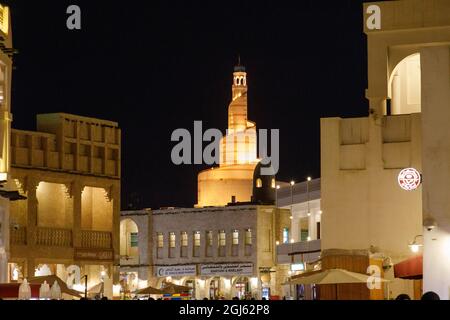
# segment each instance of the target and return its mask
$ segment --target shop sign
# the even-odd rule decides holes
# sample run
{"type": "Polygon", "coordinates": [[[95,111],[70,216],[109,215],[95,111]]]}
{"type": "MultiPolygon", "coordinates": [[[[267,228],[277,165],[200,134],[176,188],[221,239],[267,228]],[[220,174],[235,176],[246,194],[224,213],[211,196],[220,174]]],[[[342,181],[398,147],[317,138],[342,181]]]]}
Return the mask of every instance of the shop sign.
{"type": "Polygon", "coordinates": [[[295,272],[298,271],[304,271],[305,269],[304,264],[302,263],[298,263],[296,264],[291,264],[291,271],[295,272]]]}
{"type": "Polygon", "coordinates": [[[196,265],[183,265],[179,266],[161,266],[156,268],[156,276],[158,277],[179,276],[195,276],[197,273],[196,269],[196,265]]]}
{"type": "Polygon", "coordinates": [[[91,249],[79,248],[75,248],[74,257],[75,260],[86,260],[107,261],[112,261],[114,256],[113,251],[114,250],[99,250],[91,249]]]}
{"type": "Polygon", "coordinates": [[[201,265],[201,269],[200,274],[206,276],[216,276],[239,275],[253,275],[253,263],[238,263],[236,264],[215,264],[201,265]]]}

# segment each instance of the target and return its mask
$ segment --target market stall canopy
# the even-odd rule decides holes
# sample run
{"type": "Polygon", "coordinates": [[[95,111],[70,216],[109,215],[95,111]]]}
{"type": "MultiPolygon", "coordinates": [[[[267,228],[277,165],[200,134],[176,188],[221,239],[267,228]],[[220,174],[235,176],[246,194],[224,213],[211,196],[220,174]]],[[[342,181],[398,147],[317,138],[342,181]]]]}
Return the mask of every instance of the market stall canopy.
{"type": "Polygon", "coordinates": [[[51,275],[47,276],[42,276],[30,278],[29,277],[28,282],[31,284],[43,284],[45,280],[48,283],[54,283],[56,280],[58,284],[62,293],[81,298],[82,297],[81,292],[68,288],[67,284],[60,278],[54,275],[51,275]]]}
{"type": "Polygon", "coordinates": [[[423,258],[422,254],[417,256],[413,257],[403,261],[394,265],[394,275],[396,278],[409,279],[423,279],[423,258]]]}
{"type": "Polygon", "coordinates": [[[299,275],[292,279],[286,284],[339,284],[362,283],[369,283],[374,281],[387,282],[390,280],[388,280],[378,277],[375,281],[374,276],[371,276],[364,274],[352,272],[342,269],[327,269],[329,270],[316,271],[299,275]]]}
{"type": "Polygon", "coordinates": [[[140,294],[144,295],[153,294],[159,294],[161,295],[165,293],[161,290],[154,288],[150,286],[136,291],[135,294],[140,294]]]}
{"type": "Polygon", "coordinates": [[[166,283],[164,287],[164,288],[160,289],[166,294],[175,294],[188,292],[193,289],[190,287],[177,285],[172,283],[166,283]]]}
{"type": "MultiPolygon", "coordinates": [[[[16,282],[14,283],[1,283],[0,286],[0,298],[5,299],[18,299],[19,295],[19,288],[21,284],[21,283],[16,282]]],[[[40,284],[30,284],[31,294],[31,298],[35,298],[35,299],[39,298],[39,294],[40,284]]]]}

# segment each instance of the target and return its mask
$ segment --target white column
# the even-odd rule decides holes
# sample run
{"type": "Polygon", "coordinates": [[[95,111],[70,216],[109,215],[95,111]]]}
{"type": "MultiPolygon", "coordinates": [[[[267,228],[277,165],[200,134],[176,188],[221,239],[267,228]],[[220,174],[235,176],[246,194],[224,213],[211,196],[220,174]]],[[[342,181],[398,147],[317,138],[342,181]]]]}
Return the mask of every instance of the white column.
{"type": "Polygon", "coordinates": [[[448,192],[448,187],[450,179],[450,132],[449,128],[450,114],[450,50],[449,46],[427,47],[421,50],[422,88],[422,133],[423,145],[422,150],[423,172],[423,215],[432,215],[439,226],[433,231],[423,230],[424,237],[423,292],[434,291],[443,299],[449,299],[450,283],[450,200],[448,192]]]}

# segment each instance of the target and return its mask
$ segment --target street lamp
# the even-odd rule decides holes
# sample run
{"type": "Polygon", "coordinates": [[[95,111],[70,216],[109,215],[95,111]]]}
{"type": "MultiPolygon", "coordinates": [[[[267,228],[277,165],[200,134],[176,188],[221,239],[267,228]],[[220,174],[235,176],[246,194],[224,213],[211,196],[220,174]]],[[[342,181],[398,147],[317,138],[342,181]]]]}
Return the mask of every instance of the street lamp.
{"type": "Polygon", "coordinates": [[[310,205],[309,201],[310,203],[309,187],[309,182],[311,181],[311,177],[307,177],[306,189],[307,193],[307,210],[308,208],[307,215],[309,216],[311,215],[310,210],[310,205]]]}
{"type": "Polygon", "coordinates": [[[88,275],[83,275],[85,276],[81,277],[81,279],[85,278],[85,297],[87,300],[88,296],[88,287],[87,289],[88,285],[87,286],[88,279],[88,275]]]}
{"type": "Polygon", "coordinates": [[[418,243],[417,240],[418,237],[423,237],[423,235],[416,235],[414,238],[413,243],[412,241],[409,245],[410,250],[414,253],[420,252],[419,251],[420,247],[424,246],[423,245],[418,243]]]}
{"type": "Polygon", "coordinates": [[[292,209],[293,207],[293,186],[295,185],[295,181],[293,180],[291,180],[290,183],[290,187],[291,201],[291,205],[290,207],[291,211],[291,215],[290,219],[292,219],[293,213],[292,209]]]}
{"type": "Polygon", "coordinates": [[[275,206],[277,209],[278,205],[278,190],[280,189],[280,185],[276,185],[275,196],[275,206]]]}
{"type": "Polygon", "coordinates": [[[310,219],[311,215],[310,208],[310,201],[309,184],[312,179],[310,178],[312,177],[307,177],[306,185],[307,197],[307,208],[308,226],[308,236],[309,240],[308,241],[311,239],[310,236],[311,229],[310,227],[311,223],[310,219]]]}

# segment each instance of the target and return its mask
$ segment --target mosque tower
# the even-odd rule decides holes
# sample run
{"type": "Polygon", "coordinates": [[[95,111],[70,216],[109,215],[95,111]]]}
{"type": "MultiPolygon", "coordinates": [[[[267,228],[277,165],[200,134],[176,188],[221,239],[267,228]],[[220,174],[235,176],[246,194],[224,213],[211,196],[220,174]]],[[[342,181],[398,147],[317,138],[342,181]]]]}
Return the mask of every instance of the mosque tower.
{"type": "Polygon", "coordinates": [[[232,100],[228,108],[228,128],[225,136],[221,139],[220,146],[220,163],[219,167],[207,169],[199,173],[198,178],[198,200],[197,207],[214,206],[222,206],[227,204],[232,201],[241,202],[251,201],[253,178],[253,172],[258,161],[257,156],[257,145],[256,124],[248,120],[247,115],[247,74],[244,67],[239,63],[234,68],[232,88],[232,100]]]}

